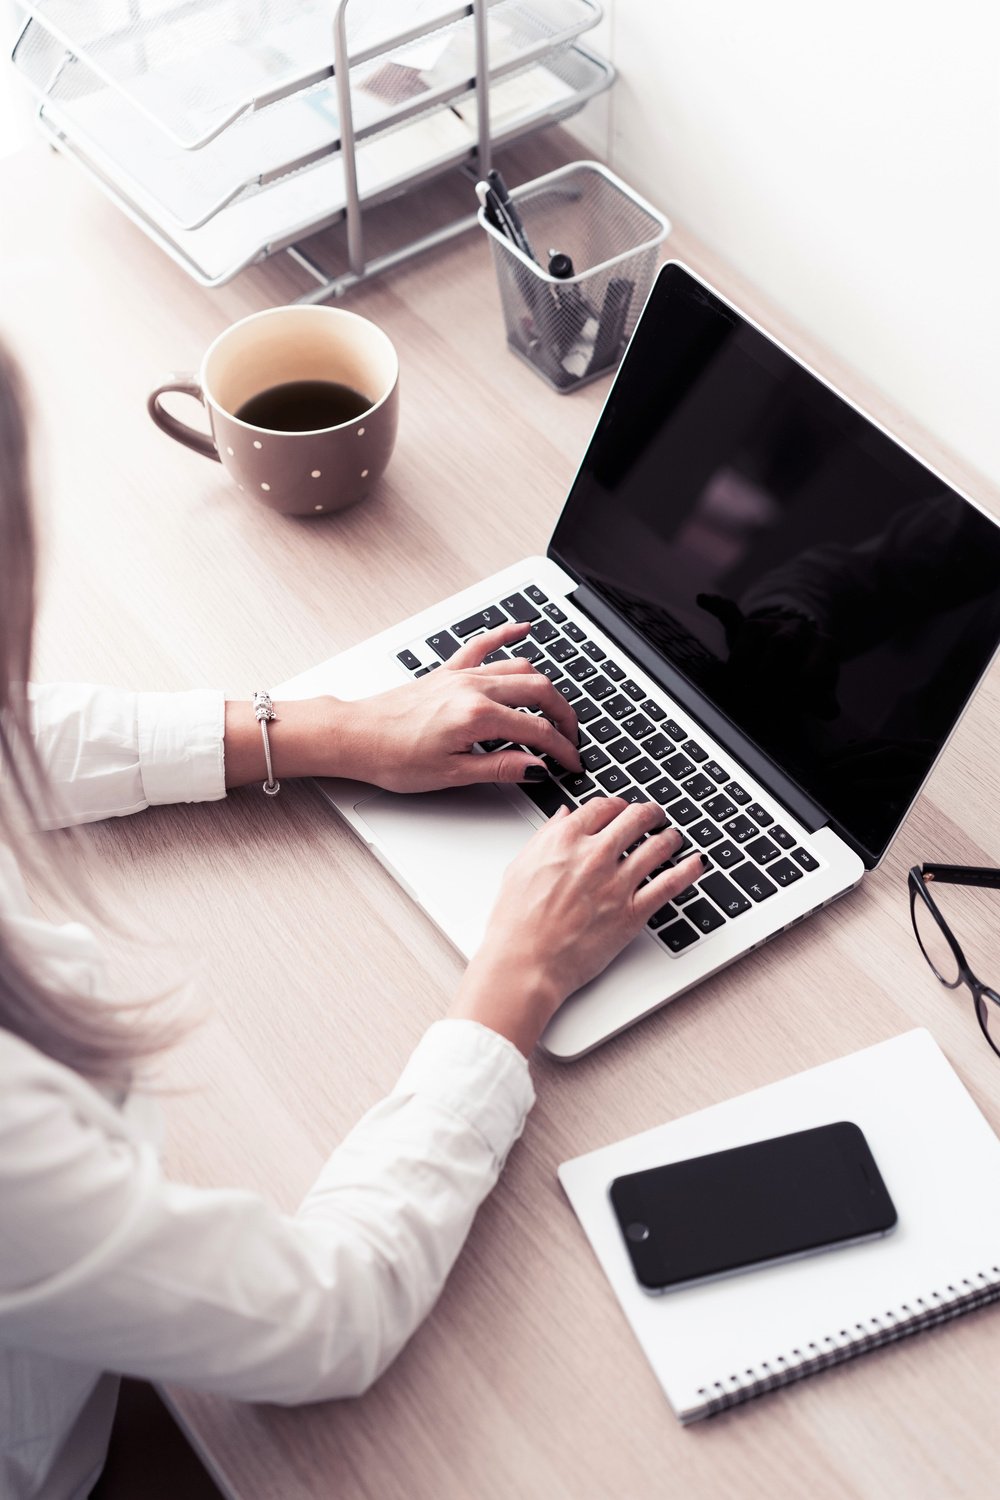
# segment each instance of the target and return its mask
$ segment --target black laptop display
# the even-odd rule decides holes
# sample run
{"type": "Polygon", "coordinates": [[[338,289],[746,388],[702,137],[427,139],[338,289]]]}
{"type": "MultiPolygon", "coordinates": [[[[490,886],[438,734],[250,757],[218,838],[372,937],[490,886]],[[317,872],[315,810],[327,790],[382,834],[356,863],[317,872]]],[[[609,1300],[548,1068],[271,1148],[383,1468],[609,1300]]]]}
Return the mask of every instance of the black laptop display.
{"type": "Polygon", "coordinates": [[[669,265],[660,274],[554,534],[550,551],[626,621],[812,799],[870,864],[880,859],[1000,642],[1000,528],[680,267],[669,265]]]}

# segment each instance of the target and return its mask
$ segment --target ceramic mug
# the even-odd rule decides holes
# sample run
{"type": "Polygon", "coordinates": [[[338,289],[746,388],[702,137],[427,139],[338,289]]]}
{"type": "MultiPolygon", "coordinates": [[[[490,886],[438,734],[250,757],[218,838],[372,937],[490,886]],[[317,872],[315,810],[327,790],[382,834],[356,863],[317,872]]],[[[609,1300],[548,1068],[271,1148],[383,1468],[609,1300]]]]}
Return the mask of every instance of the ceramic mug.
{"type": "Polygon", "coordinates": [[[294,305],[254,313],[231,326],[216,338],[204,355],[198,375],[172,375],[149,395],[147,406],[154,423],[170,436],[203,455],[220,461],[240,490],[284,514],[313,515],[341,510],[363,498],[385,471],[395,443],[398,421],[398,358],[390,338],[370,320],[345,309],[294,305]],[[333,382],[357,392],[369,403],[359,416],[314,430],[277,430],[243,420],[236,414],[254,397],[292,382],[333,382]],[[177,391],[198,398],[207,409],[212,436],[191,427],[162,408],[161,396],[177,391]]]}

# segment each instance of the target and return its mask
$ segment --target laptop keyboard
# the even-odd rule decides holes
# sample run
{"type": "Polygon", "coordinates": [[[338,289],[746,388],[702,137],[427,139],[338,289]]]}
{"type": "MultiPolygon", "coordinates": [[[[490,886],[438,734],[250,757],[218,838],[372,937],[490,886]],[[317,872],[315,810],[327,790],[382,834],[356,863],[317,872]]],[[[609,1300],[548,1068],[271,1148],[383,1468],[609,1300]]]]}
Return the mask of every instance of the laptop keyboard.
{"type": "MultiPolygon", "coordinates": [[[[548,678],[575,710],[580,727],[581,773],[569,772],[550,756],[542,756],[550,774],[546,781],[518,787],[547,817],[562,807],[572,809],[599,796],[616,795],[631,803],[655,800],[684,841],[663,869],[696,851],[706,855],[710,866],[699,879],[658,910],[647,925],[668,951],[677,955],[819,868],[819,857],[781,824],[782,811],[755,799],[728,767],[711,756],[678,709],[662,694],[650,695],[588,633],[586,624],[573,620],[536,585],[531,585],[399,652],[397,659],[413,677],[422,677],[446,661],[473,635],[510,621],[531,622],[529,636],[521,645],[491,652],[486,661],[522,656],[548,678]]],[[[488,752],[512,747],[508,741],[489,741],[481,747],[488,752]]],[[[523,744],[530,749],[530,730],[523,744]]],[[[537,710],[522,710],[530,718],[537,710]]]]}

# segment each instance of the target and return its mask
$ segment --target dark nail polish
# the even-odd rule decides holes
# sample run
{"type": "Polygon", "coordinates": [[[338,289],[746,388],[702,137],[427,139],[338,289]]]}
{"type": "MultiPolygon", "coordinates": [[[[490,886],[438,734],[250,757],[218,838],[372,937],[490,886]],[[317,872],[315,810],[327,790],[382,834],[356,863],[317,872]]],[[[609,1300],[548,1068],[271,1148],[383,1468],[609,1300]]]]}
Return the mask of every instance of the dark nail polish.
{"type": "Polygon", "coordinates": [[[710,865],[710,859],[706,854],[702,853],[699,857],[703,868],[707,869],[710,865]]]}
{"type": "Polygon", "coordinates": [[[530,782],[540,782],[547,779],[548,774],[545,768],[541,766],[530,766],[525,770],[523,780],[530,782]]]}

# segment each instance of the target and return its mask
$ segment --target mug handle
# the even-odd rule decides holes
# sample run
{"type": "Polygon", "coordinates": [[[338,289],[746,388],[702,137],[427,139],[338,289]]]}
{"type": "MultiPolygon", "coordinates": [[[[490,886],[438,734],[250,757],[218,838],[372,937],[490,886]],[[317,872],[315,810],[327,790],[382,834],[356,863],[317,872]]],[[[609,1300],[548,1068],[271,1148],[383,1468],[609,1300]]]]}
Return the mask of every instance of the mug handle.
{"type": "Polygon", "coordinates": [[[204,398],[200,387],[193,374],[172,374],[153,390],[147,400],[147,409],[154,423],[166,434],[204,456],[221,461],[213,438],[188,425],[166,411],[160,404],[160,397],[167,392],[177,392],[190,395],[204,404],[204,398]]]}

